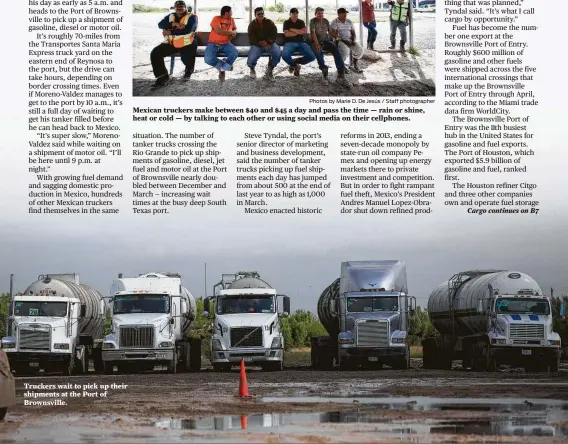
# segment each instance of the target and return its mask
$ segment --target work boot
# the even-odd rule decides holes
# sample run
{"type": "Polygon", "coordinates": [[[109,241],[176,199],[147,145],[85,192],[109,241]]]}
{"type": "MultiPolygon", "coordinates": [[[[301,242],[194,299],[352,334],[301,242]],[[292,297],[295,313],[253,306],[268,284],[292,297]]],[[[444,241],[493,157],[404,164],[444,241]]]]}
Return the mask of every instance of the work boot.
{"type": "Polygon", "coordinates": [[[395,41],[391,40],[391,46],[387,49],[394,50],[395,48],[395,41]]]}
{"type": "Polygon", "coordinates": [[[405,52],[405,42],[402,42],[401,40],[400,44],[400,48],[401,52],[405,52]]]}
{"type": "Polygon", "coordinates": [[[359,61],[358,59],[354,59],[353,64],[353,71],[357,73],[362,73],[362,69],[360,69],[359,65],[359,61]]]}
{"type": "Polygon", "coordinates": [[[257,77],[256,74],[255,67],[249,67],[250,69],[250,77],[254,79],[257,77]]]}
{"type": "Polygon", "coordinates": [[[275,80],[274,76],[273,75],[273,71],[274,67],[273,67],[271,62],[268,63],[265,75],[268,81],[274,82],[275,80]]]}
{"type": "Polygon", "coordinates": [[[193,72],[187,69],[186,68],[183,79],[185,81],[189,81],[193,72]]]}
{"type": "Polygon", "coordinates": [[[157,88],[165,85],[170,79],[169,75],[167,74],[157,78],[155,82],[152,86],[152,88],[157,88]]]}
{"type": "Polygon", "coordinates": [[[373,46],[371,42],[367,42],[367,49],[369,50],[373,50],[373,46]]]}
{"type": "Polygon", "coordinates": [[[338,82],[339,84],[348,88],[352,88],[354,86],[353,85],[345,76],[345,71],[344,69],[342,70],[338,70],[338,82]]]}
{"type": "Polygon", "coordinates": [[[323,77],[322,82],[324,85],[328,85],[329,84],[328,77],[328,67],[326,67],[322,69],[322,73],[323,77]]]}

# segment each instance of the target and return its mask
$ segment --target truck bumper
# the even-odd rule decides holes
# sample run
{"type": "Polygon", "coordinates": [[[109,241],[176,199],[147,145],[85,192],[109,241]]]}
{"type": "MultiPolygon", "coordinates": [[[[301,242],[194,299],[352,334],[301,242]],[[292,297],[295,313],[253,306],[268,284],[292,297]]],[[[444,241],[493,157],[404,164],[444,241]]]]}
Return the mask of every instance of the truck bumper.
{"type": "Polygon", "coordinates": [[[219,363],[233,363],[238,364],[243,358],[245,362],[260,362],[283,361],[283,349],[250,349],[232,349],[220,351],[213,351],[211,362],[216,364],[219,363]]]}
{"type": "Polygon", "coordinates": [[[557,347],[556,348],[548,347],[492,347],[490,349],[490,356],[497,361],[506,364],[522,364],[530,361],[534,362],[539,360],[548,361],[561,358],[561,349],[557,347]]]}
{"type": "Polygon", "coordinates": [[[398,360],[405,356],[406,347],[373,348],[368,348],[353,347],[349,348],[340,348],[339,351],[340,358],[355,359],[362,362],[366,361],[371,362],[375,361],[384,362],[388,362],[392,360],[398,360]]]}
{"type": "Polygon", "coordinates": [[[23,368],[23,366],[32,368],[35,367],[42,368],[49,365],[66,363],[70,359],[71,353],[52,353],[48,352],[44,353],[32,352],[6,352],[11,369],[23,368]]]}
{"type": "Polygon", "coordinates": [[[135,361],[171,361],[174,357],[174,349],[132,349],[130,350],[102,349],[102,358],[103,362],[135,361]]]}

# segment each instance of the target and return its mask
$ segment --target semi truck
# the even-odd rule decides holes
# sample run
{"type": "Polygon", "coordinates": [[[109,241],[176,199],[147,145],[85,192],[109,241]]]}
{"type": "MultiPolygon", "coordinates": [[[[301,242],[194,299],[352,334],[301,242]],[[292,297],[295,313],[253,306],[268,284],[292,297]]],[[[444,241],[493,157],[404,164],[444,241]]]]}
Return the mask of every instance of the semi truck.
{"type": "Polygon", "coordinates": [[[104,312],[100,311],[101,294],[93,288],[80,282],[80,276],[74,272],[65,274],[50,274],[40,275],[36,281],[29,285],[23,293],[11,296],[8,308],[8,336],[2,338],[2,347],[8,356],[10,367],[18,375],[36,374],[42,369],[47,373],[55,372],[70,375],[89,372],[89,361],[93,359],[95,371],[102,371],[102,342],[104,331],[104,312]]]}
{"type": "Polygon", "coordinates": [[[283,370],[284,350],[284,341],[280,319],[289,315],[290,311],[289,296],[281,295],[265,281],[260,278],[260,274],[256,271],[246,272],[232,274],[223,274],[220,282],[213,287],[213,296],[205,299],[203,316],[210,318],[210,301],[214,302],[213,322],[211,344],[211,361],[215,371],[226,371],[243,360],[261,366],[264,371],[279,371],[283,370]]]}
{"type": "Polygon", "coordinates": [[[181,276],[177,273],[164,273],[152,272],[124,279],[121,272],[111,286],[111,296],[107,297],[111,320],[111,333],[104,337],[102,356],[105,373],[112,374],[116,365],[119,373],[127,373],[135,371],[153,370],[157,366],[166,366],[169,373],[180,371],[199,371],[201,366],[201,338],[190,338],[188,334],[196,315],[196,302],[189,290],[182,285],[181,276]]]}
{"type": "Polygon", "coordinates": [[[423,367],[429,369],[451,369],[454,360],[462,360],[462,368],[477,371],[495,371],[502,365],[524,367],[526,371],[558,371],[561,353],[561,342],[559,334],[553,331],[551,302],[534,279],[520,271],[494,270],[464,271],[456,274],[438,286],[431,294],[428,301],[428,312],[433,325],[439,334],[423,339],[423,367]]]}
{"type": "Polygon", "coordinates": [[[324,289],[319,298],[317,306],[318,317],[330,336],[315,336],[311,338],[311,364],[314,369],[332,369],[337,362],[340,370],[355,370],[361,366],[367,368],[381,368],[385,364],[400,369],[408,369],[410,365],[410,352],[408,340],[409,317],[415,312],[416,299],[408,294],[405,262],[397,260],[370,260],[341,262],[341,276],[324,289]]]}

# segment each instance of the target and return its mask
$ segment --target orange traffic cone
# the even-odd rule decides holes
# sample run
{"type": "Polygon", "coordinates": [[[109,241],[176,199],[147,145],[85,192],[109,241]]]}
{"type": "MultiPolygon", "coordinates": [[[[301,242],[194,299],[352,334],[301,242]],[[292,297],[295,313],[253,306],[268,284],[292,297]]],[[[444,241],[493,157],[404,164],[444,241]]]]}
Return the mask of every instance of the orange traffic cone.
{"type": "Polygon", "coordinates": [[[254,396],[250,395],[248,391],[248,384],[246,374],[244,359],[242,359],[241,362],[240,377],[239,392],[238,397],[243,398],[249,398],[254,396]]]}
{"type": "Polygon", "coordinates": [[[247,424],[248,420],[247,416],[241,416],[241,429],[247,429],[247,424]]]}

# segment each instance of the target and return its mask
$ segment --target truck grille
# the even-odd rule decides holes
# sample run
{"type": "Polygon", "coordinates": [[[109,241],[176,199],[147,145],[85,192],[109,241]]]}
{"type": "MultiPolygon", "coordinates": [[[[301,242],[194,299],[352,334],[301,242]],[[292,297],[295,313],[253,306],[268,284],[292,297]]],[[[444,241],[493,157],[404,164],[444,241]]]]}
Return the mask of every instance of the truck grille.
{"type": "Polygon", "coordinates": [[[525,339],[529,338],[540,339],[544,339],[544,325],[536,325],[526,323],[528,324],[510,324],[510,339],[525,339]]]}
{"type": "Polygon", "coordinates": [[[263,347],[262,327],[245,327],[243,328],[232,328],[230,333],[231,335],[231,347],[263,347]]]}
{"type": "Polygon", "coordinates": [[[154,328],[151,326],[147,327],[120,327],[120,336],[119,345],[120,347],[141,348],[154,348],[154,328]]]}
{"type": "Polygon", "coordinates": [[[19,331],[19,343],[20,349],[37,350],[44,350],[51,351],[50,328],[46,327],[42,327],[41,329],[27,329],[23,326],[19,331]]]}
{"type": "Polygon", "coordinates": [[[357,346],[364,347],[389,347],[389,325],[387,321],[379,321],[375,322],[363,321],[357,322],[357,346]]]}

